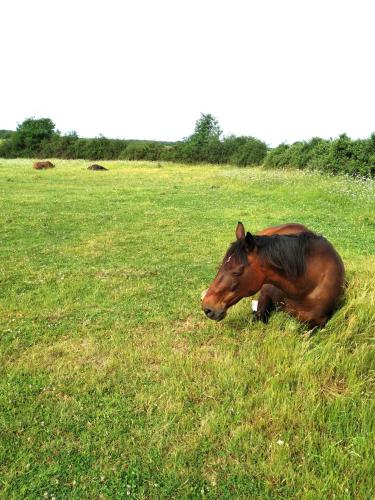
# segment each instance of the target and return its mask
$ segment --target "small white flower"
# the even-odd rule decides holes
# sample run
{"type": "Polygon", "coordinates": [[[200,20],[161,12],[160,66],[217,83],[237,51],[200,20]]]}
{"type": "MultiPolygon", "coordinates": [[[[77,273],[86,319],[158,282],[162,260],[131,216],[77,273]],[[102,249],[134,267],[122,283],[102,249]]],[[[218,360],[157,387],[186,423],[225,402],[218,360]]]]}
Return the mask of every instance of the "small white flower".
{"type": "Polygon", "coordinates": [[[281,446],[284,445],[284,441],[283,441],[279,439],[277,442],[277,444],[281,446]]]}

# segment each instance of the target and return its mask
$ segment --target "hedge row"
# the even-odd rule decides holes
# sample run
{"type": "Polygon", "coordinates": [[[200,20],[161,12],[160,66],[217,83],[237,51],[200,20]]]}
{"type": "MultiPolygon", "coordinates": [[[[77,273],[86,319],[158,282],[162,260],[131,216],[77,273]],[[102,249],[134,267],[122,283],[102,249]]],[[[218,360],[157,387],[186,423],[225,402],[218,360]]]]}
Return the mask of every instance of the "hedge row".
{"type": "Polygon", "coordinates": [[[337,139],[326,140],[319,138],[314,138],[309,141],[297,142],[291,145],[282,144],[275,148],[270,150],[265,158],[264,165],[270,168],[281,168],[294,167],[300,169],[314,169],[335,174],[339,173],[344,174],[364,176],[373,176],[375,173],[375,132],[367,139],[352,140],[345,134],[340,135],[337,139]]]}
{"type": "Polygon", "coordinates": [[[258,165],[263,164],[269,168],[283,168],[292,167],[300,169],[314,169],[335,174],[340,173],[353,175],[370,176],[375,175],[375,132],[367,139],[352,140],[345,133],[336,139],[327,140],[315,137],[309,141],[297,142],[291,145],[283,144],[269,150],[265,143],[253,137],[223,137],[217,120],[211,114],[202,114],[196,123],[193,134],[184,140],[173,143],[164,142],[109,139],[102,136],[93,139],[79,138],[75,132],[63,136],[56,130],[55,125],[50,118],[29,118],[17,127],[16,131],[0,131],[3,138],[0,143],[0,157],[11,158],[20,157],[102,160],[135,160],[172,161],[186,163],[206,163],[219,164],[230,163],[240,166],[258,165]]]}
{"type": "Polygon", "coordinates": [[[229,137],[222,139],[215,137],[208,137],[201,141],[190,138],[179,142],[173,143],[150,141],[139,141],[112,139],[101,137],[91,139],[79,138],[75,134],[65,135],[55,133],[46,137],[35,136],[31,139],[29,135],[25,137],[20,134],[15,134],[9,139],[3,141],[0,145],[0,157],[11,158],[17,157],[78,159],[99,160],[134,160],[171,161],[187,163],[212,163],[217,164],[232,163],[242,166],[261,164],[267,152],[267,147],[265,143],[252,137],[229,137]]]}

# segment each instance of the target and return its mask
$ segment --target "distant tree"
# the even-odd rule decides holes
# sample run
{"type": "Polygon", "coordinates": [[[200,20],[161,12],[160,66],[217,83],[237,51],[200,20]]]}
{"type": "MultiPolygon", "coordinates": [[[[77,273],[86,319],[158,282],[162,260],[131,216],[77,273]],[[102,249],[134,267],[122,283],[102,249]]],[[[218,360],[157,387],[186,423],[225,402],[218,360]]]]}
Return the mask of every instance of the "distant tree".
{"type": "Polygon", "coordinates": [[[189,138],[189,140],[204,144],[210,141],[215,140],[219,140],[222,133],[219,124],[217,120],[213,115],[209,114],[204,114],[202,113],[200,118],[196,122],[194,132],[189,138]]]}
{"type": "Polygon", "coordinates": [[[42,149],[42,144],[52,139],[52,138],[59,133],[55,130],[55,125],[51,119],[47,118],[35,119],[37,118],[28,118],[22,123],[18,125],[15,133],[12,138],[15,148],[27,155],[32,155],[42,149]]]}
{"type": "Polygon", "coordinates": [[[197,162],[210,161],[217,162],[217,156],[220,155],[220,139],[222,132],[218,123],[217,119],[210,114],[201,114],[195,125],[194,133],[186,139],[184,141],[184,145],[180,147],[181,159],[190,162],[197,162]]]}

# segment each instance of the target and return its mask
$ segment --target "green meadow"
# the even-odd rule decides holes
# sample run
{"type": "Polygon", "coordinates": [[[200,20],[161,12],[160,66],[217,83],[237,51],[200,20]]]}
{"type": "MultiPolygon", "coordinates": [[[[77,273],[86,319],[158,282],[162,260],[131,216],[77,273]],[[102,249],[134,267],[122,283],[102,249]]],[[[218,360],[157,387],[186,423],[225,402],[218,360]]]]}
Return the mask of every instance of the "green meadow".
{"type": "Polygon", "coordinates": [[[371,499],[375,494],[375,367],[374,344],[375,320],[375,182],[302,171],[135,162],[103,162],[109,172],[86,171],[89,162],[56,160],[54,170],[34,171],[31,160],[0,160],[0,499],[158,498],[371,499]],[[344,259],[349,285],[345,301],[326,327],[311,335],[305,327],[283,313],[275,313],[267,326],[253,321],[248,298],[233,307],[224,321],[218,324],[205,318],[200,309],[200,292],[210,284],[240,220],[250,232],[285,222],[301,222],[330,239],[344,259]]]}

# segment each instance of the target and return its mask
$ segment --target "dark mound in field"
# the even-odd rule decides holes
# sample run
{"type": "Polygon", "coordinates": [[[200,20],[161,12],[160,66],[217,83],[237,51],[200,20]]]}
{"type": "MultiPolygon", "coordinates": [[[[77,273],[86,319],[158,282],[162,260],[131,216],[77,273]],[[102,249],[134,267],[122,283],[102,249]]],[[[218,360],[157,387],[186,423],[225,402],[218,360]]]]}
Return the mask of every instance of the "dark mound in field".
{"type": "Polygon", "coordinates": [[[88,167],[88,170],[103,171],[107,171],[108,169],[100,165],[96,164],[93,164],[88,167]]]}
{"type": "Polygon", "coordinates": [[[39,161],[41,162],[36,162],[33,164],[33,168],[38,170],[45,169],[54,168],[55,166],[54,164],[49,161],[39,161]]]}

